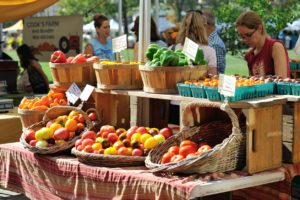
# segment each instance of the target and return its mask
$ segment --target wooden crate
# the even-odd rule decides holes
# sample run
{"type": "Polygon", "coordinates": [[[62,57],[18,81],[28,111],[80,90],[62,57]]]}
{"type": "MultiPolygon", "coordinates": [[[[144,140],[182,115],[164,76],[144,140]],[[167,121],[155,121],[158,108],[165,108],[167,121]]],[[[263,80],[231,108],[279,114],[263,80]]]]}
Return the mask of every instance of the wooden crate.
{"type": "Polygon", "coordinates": [[[130,96],[120,95],[107,94],[103,93],[95,92],[92,94],[95,100],[96,105],[96,109],[97,109],[100,115],[101,123],[101,125],[110,125],[114,126],[118,128],[123,128],[128,129],[130,126],[130,96]]]}
{"type": "Polygon", "coordinates": [[[150,66],[140,65],[139,69],[141,74],[144,86],[144,91],[151,93],[167,93],[174,94],[178,93],[177,85],[175,84],[182,82],[186,80],[197,80],[206,76],[208,71],[208,66],[195,66],[191,67],[187,66],[178,66],[166,67],[150,66]]]}
{"type": "Polygon", "coordinates": [[[79,87],[83,87],[87,84],[94,85],[95,87],[96,83],[96,77],[95,72],[93,68],[93,62],[84,62],[82,63],[50,63],[50,68],[53,79],[54,84],[61,87],[69,87],[74,81],[78,86],[79,87]]]}
{"type": "Polygon", "coordinates": [[[138,64],[121,64],[123,63],[115,64],[102,64],[98,62],[96,62],[93,67],[95,71],[97,83],[97,88],[102,89],[142,89],[143,85],[142,79],[139,71],[138,64]]]}
{"type": "Polygon", "coordinates": [[[283,130],[282,145],[283,155],[282,160],[283,158],[283,162],[290,163],[296,163],[300,162],[300,147],[299,149],[300,141],[300,126],[298,122],[299,122],[300,118],[300,102],[289,102],[285,105],[283,105],[283,115],[282,122],[283,130]]]}

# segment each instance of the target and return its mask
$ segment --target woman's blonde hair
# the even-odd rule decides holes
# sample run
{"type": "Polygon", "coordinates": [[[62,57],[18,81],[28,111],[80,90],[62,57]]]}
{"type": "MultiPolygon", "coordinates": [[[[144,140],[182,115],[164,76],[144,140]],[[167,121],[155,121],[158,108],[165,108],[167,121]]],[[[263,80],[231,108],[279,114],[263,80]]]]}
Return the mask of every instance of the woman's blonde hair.
{"type": "Polygon", "coordinates": [[[199,11],[188,11],[181,24],[176,40],[177,43],[184,44],[185,38],[186,37],[199,44],[208,45],[208,41],[205,28],[206,24],[206,20],[199,11]]]}
{"type": "Polygon", "coordinates": [[[255,12],[250,10],[251,11],[246,11],[241,14],[237,19],[235,23],[236,25],[236,27],[241,26],[245,26],[250,29],[254,29],[257,30],[261,24],[262,26],[262,30],[261,34],[263,35],[267,35],[265,27],[262,20],[259,15],[255,12]]]}

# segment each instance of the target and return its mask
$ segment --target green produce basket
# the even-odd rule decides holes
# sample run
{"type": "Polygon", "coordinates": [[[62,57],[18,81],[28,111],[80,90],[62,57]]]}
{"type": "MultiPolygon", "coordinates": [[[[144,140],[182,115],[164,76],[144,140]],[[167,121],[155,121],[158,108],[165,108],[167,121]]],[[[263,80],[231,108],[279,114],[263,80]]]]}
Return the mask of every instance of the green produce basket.
{"type": "Polygon", "coordinates": [[[190,87],[192,94],[193,97],[198,98],[206,98],[205,86],[204,88],[204,86],[200,86],[192,84],[190,87]]]}
{"type": "Polygon", "coordinates": [[[298,67],[298,63],[294,62],[289,62],[290,69],[295,70],[296,69],[300,69],[298,67]]]}
{"type": "Polygon", "coordinates": [[[177,83],[177,85],[179,93],[180,96],[191,97],[192,97],[191,86],[190,88],[191,84],[177,83]]]}
{"type": "Polygon", "coordinates": [[[292,94],[291,87],[291,83],[285,82],[277,82],[276,85],[277,90],[277,94],[286,95],[290,95],[292,94]]]}
{"type": "Polygon", "coordinates": [[[205,87],[205,92],[208,99],[213,100],[221,100],[221,96],[219,92],[218,91],[218,87],[205,87]]]}
{"type": "Polygon", "coordinates": [[[262,84],[266,87],[267,91],[268,94],[267,95],[271,94],[275,94],[276,92],[275,88],[276,90],[276,83],[274,82],[269,82],[264,84],[262,84]]]}
{"type": "Polygon", "coordinates": [[[254,85],[252,86],[256,89],[255,90],[256,97],[264,97],[268,95],[269,93],[269,84],[265,83],[267,84],[260,84],[254,85]]]}
{"type": "Polygon", "coordinates": [[[300,96],[300,84],[298,83],[291,83],[291,91],[292,95],[300,96]]]}

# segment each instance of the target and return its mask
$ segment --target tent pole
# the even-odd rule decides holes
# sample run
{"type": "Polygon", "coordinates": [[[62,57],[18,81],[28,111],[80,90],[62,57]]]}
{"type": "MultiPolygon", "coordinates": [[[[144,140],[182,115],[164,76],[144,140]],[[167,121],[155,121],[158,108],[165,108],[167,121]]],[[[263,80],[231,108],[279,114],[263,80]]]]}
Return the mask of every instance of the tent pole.
{"type": "Polygon", "coordinates": [[[122,0],[119,0],[119,8],[118,6],[119,12],[119,36],[123,35],[122,28],[122,0]]]}
{"type": "Polygon", "coordinates": [[[159,13],[159,0],[155,0],[155,21],[158,27],[159,13]]]}
{"type": "Polygon", "coordinates": [[[0,59],[2,59],[2,45],[3,47],[2,42],[2,23],[0,23],[0,59]]]}

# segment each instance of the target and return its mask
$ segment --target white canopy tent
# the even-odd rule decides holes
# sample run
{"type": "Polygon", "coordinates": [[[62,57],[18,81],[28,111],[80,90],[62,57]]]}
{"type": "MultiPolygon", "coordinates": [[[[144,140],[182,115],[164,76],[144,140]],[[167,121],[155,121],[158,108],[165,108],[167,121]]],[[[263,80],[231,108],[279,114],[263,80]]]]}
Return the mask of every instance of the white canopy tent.
{"type": "Polygon", "coordinates": [[[287,27],[283,30],[292,31],[300,31],[300,18],[291,23],[287,23],[287,27]]]}

